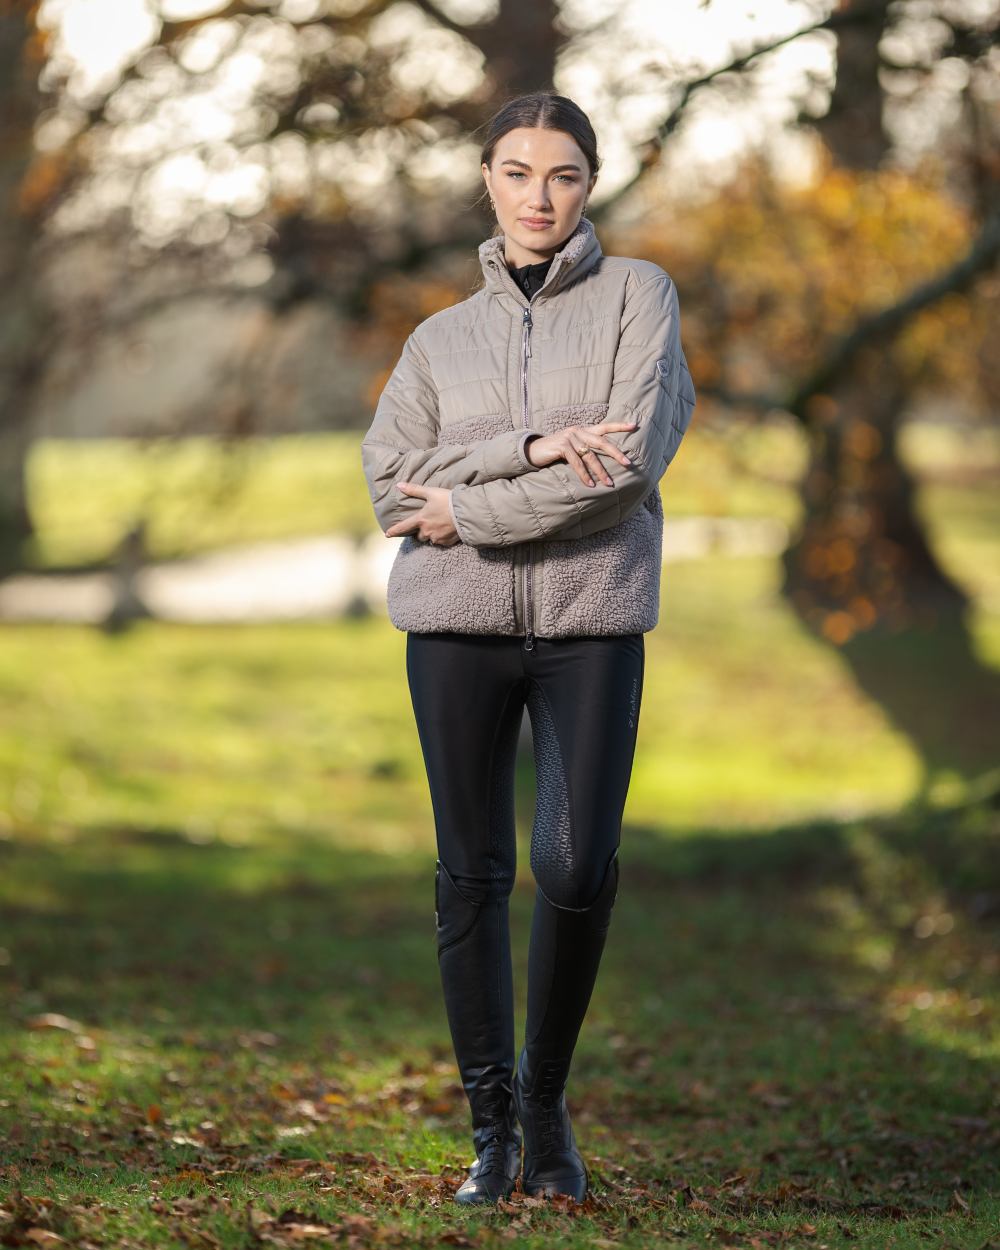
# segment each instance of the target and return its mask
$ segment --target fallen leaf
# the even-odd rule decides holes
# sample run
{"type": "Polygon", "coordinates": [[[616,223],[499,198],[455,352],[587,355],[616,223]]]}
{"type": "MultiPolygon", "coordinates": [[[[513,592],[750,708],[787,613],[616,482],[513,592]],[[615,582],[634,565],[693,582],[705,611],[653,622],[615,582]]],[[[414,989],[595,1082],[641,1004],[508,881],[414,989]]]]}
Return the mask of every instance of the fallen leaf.
{"type": "Polygon", "coordinates": [[[49,1012],[27,1018],[26,1023],[31,1029],[59,1029],[76,1033],[83,1032],[84,1026],[79,1022],[61,1014],[49,1012]]]}

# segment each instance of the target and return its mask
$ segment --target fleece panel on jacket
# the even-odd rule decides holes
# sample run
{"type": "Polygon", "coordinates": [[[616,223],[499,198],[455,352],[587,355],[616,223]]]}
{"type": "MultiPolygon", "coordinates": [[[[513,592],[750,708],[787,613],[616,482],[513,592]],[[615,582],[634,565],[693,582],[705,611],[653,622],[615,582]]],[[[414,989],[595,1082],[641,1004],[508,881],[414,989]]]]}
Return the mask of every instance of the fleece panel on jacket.
{"type": "Polygon", "coordinates": [[[391,621],[400,630],[571,636],[646,632],[658,621],[663,514],[658,484],[689,426],[696,397],[681,344],[676,286],[668,274],[649,260],[604,256],[590,220],[584,218],[554,257],[541,289],[528,301],[503,260],[504,237],[488,238],[478,250],[486,284],[470,298],[431,316],[415,329],[382,396],[361,450],[375,513],[383,527],[424,507],[422,500],[403,497],[394,484],[404,479],[448,487],[460,544],[439,547],[408,535],[400,545],[390,574],[387,601],[391,621]],[[631,457],[629,466],[601,457],[614,486],[585,486],[564,461],[537,469],[525,459],[525,438],[604,420],[635,420],[636,429],[605,435],[631,457]]]}

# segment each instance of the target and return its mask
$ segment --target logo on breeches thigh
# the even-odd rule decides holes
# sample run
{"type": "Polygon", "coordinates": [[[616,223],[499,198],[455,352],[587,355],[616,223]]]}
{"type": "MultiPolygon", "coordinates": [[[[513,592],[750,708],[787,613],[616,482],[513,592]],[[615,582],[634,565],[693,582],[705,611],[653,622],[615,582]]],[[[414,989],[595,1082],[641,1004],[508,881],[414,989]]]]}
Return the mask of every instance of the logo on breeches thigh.
{"type": "Polygon", "coordinates": [[[638,710],[638,678],[636,675],[633,679],[629,700],[628,728],[635,729],[638,710]]]}

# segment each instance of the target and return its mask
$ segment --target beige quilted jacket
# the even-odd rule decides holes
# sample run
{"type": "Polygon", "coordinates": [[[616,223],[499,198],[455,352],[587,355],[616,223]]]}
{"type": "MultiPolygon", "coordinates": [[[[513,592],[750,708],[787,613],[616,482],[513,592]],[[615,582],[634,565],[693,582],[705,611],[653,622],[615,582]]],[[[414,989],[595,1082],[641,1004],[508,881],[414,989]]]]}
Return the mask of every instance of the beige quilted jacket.
{"type": "Polygon", "coordinates": [[[681,343],[677,290],[671,277],[653,261],[604,255],[592,224],[585,216],[554,257],[543,285],[529,301],[506,269],[503,235],[488,238],[478,249],[486,284],[469,298],[430,316],[413,331],[383,392],[362,446],[362,462],[375,514],[383,530],[424,507],[424,501],[395,489],[399,480],[448,488],[459,543],[440,547],[410,535],[401,541],[387,581],[387,606],[391,622],[401,631],[523,635],[530,650],[536,636],[615,635],[650,631],[658,621],[663,515],[658,484],[690,423],[696,396],[681,343]],[[639,422],[636,429],[605,435],[631,457],[628,468],[607,455],[600,457],[614,485],[586,486],[564,460],[536,469],[525,457],[524,442],[529,436],[602,420],[639,422]]]}

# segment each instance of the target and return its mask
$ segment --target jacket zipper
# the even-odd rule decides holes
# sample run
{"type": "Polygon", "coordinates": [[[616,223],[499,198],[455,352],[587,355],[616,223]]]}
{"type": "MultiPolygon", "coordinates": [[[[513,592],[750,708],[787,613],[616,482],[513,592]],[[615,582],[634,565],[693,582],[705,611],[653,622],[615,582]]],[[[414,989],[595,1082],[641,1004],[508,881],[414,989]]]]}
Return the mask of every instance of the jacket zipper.
{"type": "MultiPolygon", "coordinates": [[[[528,385],[527,381],[528,363],[531,353],[530,336],[532,325],[529,302],[524,308],[522,322],[522,343],[521,366],[522,398],[522,421],[525,428],[529,426],[528,403],[528,385]]],[[[532,592],[532,577],[533,553],[531,545],[527,546],[524,567],[524,596],[526,633],[524,648],[529,651],[534,650],[535,644],[532,592]]]]}
{"type": "MultiPolygon", "coordinates": [[[[522,422],[525,429],[529,425],[528,402],[528,385],[527,381],[528,361],[531,355],[530,335],[532,324],[530,304],[535,295],[529,297],[523,311],[522,324],[521,380],[522,392],[522,422]]],[[[524,565],[523,596],[526,631],[524,646],[526,650],[531,651],[535,649],[534,619],[532,589],[532,573],[534,557],[530,544],[526,544],[527,550],[524,565]]],[[[502,261],[494,260],[494,265],[498,272],[506,272],[506,267],[502,261]]],[[[544,285],[551,281],[551,270],[544,285]]]]}

